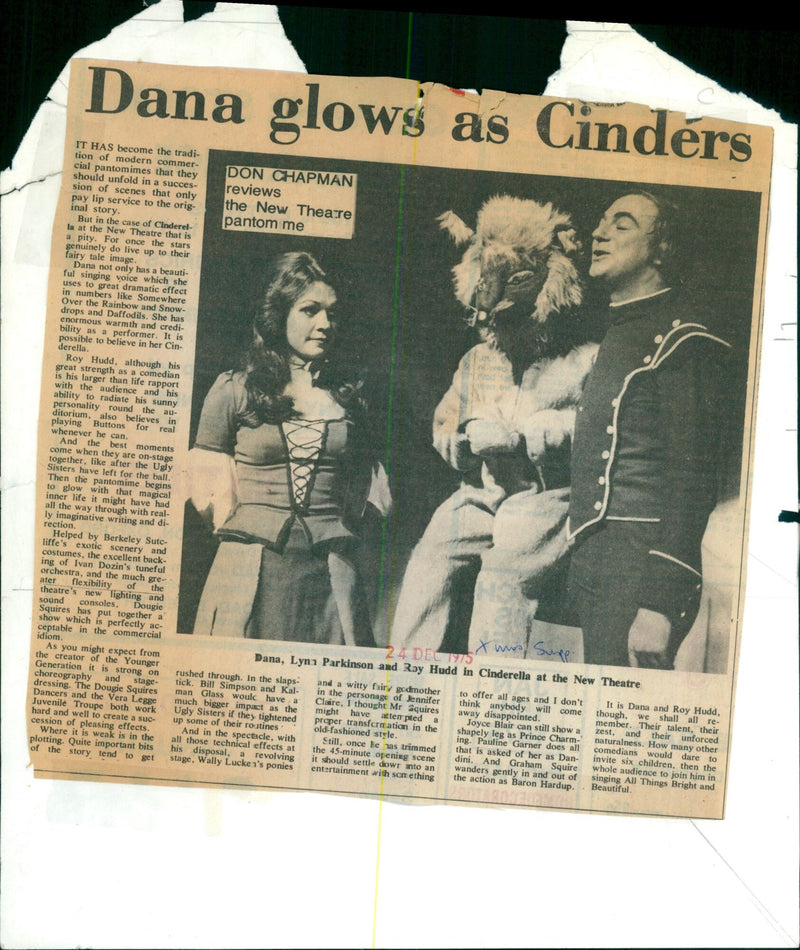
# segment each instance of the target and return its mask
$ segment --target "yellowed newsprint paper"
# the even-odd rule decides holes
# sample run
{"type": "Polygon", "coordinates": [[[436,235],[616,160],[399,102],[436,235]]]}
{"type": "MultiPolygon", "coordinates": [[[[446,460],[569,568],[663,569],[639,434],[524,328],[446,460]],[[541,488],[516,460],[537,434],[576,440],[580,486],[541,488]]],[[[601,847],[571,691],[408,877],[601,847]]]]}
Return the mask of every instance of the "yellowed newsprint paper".
{"type": "Polygon", "coordinates": [[[37,572],[28,710],[30,752],[36,776],[189,785],[311,790],[408,800],[674,816],[723,817],[742,603],[772,138],[770,129],[629,104],[465,92],[402,79],[364,79],[77,60],[71,66],[65,169],[53,239],[37,469],[37,572]]]}

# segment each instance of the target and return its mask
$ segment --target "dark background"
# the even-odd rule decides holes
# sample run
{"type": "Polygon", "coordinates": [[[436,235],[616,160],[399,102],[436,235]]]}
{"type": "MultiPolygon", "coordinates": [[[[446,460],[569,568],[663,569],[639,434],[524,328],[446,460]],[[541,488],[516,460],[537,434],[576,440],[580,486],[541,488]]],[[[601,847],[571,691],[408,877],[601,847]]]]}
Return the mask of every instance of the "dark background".
{"type": "MultiPolygon", "coordinates": [[[[618,182],[351,161],[310,159],[295,155],[214,151],[210,153],[192,404],[191,446],[205,397],[218,374],[239,367],[252,328],[253,294],[262,283],[266,265],[276,254],[305,249],[317,258],[337,292],[341,342],[365,372],[365,394],[374,426],[374,454],[387,464],[394,506],[385,537],[367,538],[366,551],[384,551],[383,590],[397,590],[411,546],[419,539],[436,507],[455,489],[459,479],[431,447],[431,419],[463,353],[477,342],[452,291],[451,270],[464,253],[438,226],[437,216],[451,209],[473,228],[480,206],[495,193],[551,202],[570,215],[587,250],[591,231],[610,201],[633,185],[618,182]],[[355,229],[351,240],[222,230],[225,165],[271,166],[356,173],[358,177],[355,229]]],[[[730,342],[739,359],[731,392],[731,427],[727,440],[732,462],[725,492],[736,492],[761,195],[692,187],[643,186],[663,193],[686,211],[681,234],[686,268],[682,280],[704,311],[703,320],[730,342]]],[[[195,610],[217,544],[190,505],[186,509],[178,632],[191,631],[195,610]]],[[[591,283],[576,336],[600,339],[604,323],[606,299],[594,298],[591,283]]],[[[364,566],[374,591],[379,583],[375,555],[364,566]]],[[[588,270],[588,259],[578,269],[588,270]]]]}
{"type": "MultiPolygon", "coordinates": [[[[407,76],[463,88],[490,88],[528,94],[541,94],[549,76],[558,69],[560,52],[566,33],[565,20],[520,17],[518,5],[492,5],[493,17],[467,15],[443,4],[425,3],[424,11],[378,10],[297,4],[277,6],[284,28],[310,74],[407,76]]],[[[726,6],[723,19],[718,9],[695,7],[689,16],[671,15],[667,6],[657,16],[647,4],[613,3],[600,8],[582,1],[569,7],[570,18],[626,22],[667,52],[731,91],[742,91],[761,104],[776,109],[789,121],[798,122],[800,32],[795,28],[774,26],[774,17],[755,27],[752,8],[726,6]]],[[[4,54],[0,59],[3,120],[1,167],[7,167],[34,114],[71,54],[147,7],[146,0],[18,0],[4,5],[4,54]]],[[[214,3],[184,0],[184,17],[192,20],[212,10],[214,3]]]]}

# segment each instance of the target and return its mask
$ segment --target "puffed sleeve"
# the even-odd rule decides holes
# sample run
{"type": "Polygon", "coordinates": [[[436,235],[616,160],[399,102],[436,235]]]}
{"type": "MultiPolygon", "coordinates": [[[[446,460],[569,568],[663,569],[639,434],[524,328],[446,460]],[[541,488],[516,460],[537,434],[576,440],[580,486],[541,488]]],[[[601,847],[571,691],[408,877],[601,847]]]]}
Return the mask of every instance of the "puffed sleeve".
{"type": "Polygon", "coordinates": [[[236,419],[238,408],[238,403],[241,399],[241,384],[237,385],[236,373],[227,372],[220,375],[214,383],[205,399],[198,427],[195,443],[195,448],[224,453],[233,456],[236,439],[236,419]]]}
{"type": "Polygon", "coordinates": [[[219,376],[206,397],[201,414],[195,445],[189,453],[187,464],[188,497],[202,517],[217,530],[238,506],[238,487],[234,458],[238,415],[245,396],[244,385],[240,374],[229,372],[219,376]]]}

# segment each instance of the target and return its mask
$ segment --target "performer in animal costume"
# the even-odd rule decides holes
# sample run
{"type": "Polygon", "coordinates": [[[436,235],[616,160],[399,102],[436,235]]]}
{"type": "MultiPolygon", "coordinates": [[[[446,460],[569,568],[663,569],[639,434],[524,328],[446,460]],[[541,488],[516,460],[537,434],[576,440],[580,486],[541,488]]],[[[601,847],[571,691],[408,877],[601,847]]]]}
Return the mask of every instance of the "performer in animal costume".
{"type": "Polygon", "coordinates": [[[523,654],[527,648],[525,623],[562,565],[567,546],[564,529],[569,495],[569,445],[583,384],[596,352],[596,344],[575,345],[577,321],[574,312],[582,301],[582,286],[575,262],[579,249],[569,217],[548,204],[501,195],[487,200],[478,214],[474,233],[451,211],[441,216],[440,223],[458,244],[469,243],[462,260],[453,270],[456,297],[470,312],[468,322],[478,330],[482,340],[461,358],[451,386],[434,412],[433,446],[462,476],[461,486],[438,508],[412,554],[404,576],[391,631],[393,645],[465,652],[489,641],[523,654]],[[499,631],[495,598],[476,599],[471,632],[468,636],[476,580],[480,591],[505,590],[499,631]]]}

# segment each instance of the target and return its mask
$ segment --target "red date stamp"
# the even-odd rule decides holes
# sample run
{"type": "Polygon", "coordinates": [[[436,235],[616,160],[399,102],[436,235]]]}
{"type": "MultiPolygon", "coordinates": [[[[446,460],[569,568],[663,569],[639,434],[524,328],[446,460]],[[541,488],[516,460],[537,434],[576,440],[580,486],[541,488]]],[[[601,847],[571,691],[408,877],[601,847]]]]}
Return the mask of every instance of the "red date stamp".
{"type": "Polygon", "coordinates": [[[411,648],[407,650],[403,647],[397,649],[390,644],[386,647],[388,660],[404,660],[408,659],[417,661],[444,662],[465,665],[470,665],[473,661],[473,653],[459,654],[450,653],[447,657],[430,648],[411,648]]]}

